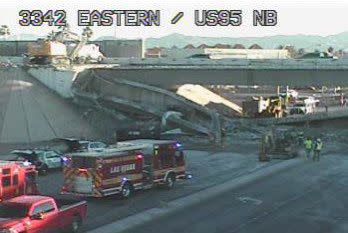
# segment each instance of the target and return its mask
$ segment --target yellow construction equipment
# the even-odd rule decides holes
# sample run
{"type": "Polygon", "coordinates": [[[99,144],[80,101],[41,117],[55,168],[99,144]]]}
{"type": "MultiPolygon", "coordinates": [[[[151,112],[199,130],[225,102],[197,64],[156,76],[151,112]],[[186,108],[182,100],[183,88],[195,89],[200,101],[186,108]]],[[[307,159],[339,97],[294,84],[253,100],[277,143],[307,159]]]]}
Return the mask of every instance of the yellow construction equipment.
{"type": "Polygon", "coordinates": [[[273,117],[280,118],[284,116],[285,110],[285,100],[283,97],[277,96],[271,96],[266,98],[260,97],[253,98],[253,100],[243,101],[242,106],[244,116],[251,117],[273,117]]]}
{"type": "Polygon", "coordinates": [[[298,156],[300,148],[298,141],[298,136],[296,132],[292,129],[288,128],[277,128],[263,134],[261,139],[259,159],[261,161],[269,161],[272,159],[289,159],[298,156]]]}
{"type": "Polygon", "coordinates": [[[92,33],[91,29],[85,28],[81,36],[69,30],[69,27],[63,27],[60,31],[51,33],[44,39],[39,39],[35,42],[28,44],[28,52],[29,60],[31,64],[64,64],[94,62],[101,62],[104,58],[103,54],[99,51],[99,46],[94,44],[87,44],[90,37],[91,37],[92,33]]]}

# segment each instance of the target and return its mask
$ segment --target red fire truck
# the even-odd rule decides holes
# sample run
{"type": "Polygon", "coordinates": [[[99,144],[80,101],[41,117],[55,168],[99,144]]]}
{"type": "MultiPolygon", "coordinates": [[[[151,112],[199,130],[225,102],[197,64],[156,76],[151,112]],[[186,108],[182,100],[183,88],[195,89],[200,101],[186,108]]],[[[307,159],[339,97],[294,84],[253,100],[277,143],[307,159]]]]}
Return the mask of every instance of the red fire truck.
{"type": "Polygon", "coordinates": [[[37,172],[34,166],[24,162],[0,161],[0,201],[22,195],[29,194],[38,194],[37,184],[36,182],[37,172]]]}
{"type": "Polygon", "coordinates": [[[135,140],[118,143],[117,147],[104,150],[100,152],[83,152],[70,155],[70,163],[64,169],[64,174],[65,178],[62,193],[66,193],[86,196],[101,197],[116,194],[120,194],[126,198],[130,196],[134,190],[151,188],[157,185],[165,185],[169,188],[173,187],[176,180],[186,178],[184,154],[179,143],[175,141],[167,140],[148,140],[142,139],[140,140],[135,140]]]}

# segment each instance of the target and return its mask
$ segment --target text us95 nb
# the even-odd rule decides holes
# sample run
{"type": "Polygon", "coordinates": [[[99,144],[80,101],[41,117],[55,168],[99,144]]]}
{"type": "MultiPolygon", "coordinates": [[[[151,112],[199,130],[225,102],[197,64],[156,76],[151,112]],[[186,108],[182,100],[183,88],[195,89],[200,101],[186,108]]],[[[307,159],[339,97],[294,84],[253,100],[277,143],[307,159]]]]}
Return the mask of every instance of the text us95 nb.
{"type": "MultiPolygon", "coordinates": [[[[194,18],[196,26],[238,26],[242,25],[243,21],[243,10],[195,10],[194,18]]],[[[278,16],[276,10],[254,10],[252,15],[253,19],[253,26],[273,26],[277,25],[278,21],[278,16]]]]}

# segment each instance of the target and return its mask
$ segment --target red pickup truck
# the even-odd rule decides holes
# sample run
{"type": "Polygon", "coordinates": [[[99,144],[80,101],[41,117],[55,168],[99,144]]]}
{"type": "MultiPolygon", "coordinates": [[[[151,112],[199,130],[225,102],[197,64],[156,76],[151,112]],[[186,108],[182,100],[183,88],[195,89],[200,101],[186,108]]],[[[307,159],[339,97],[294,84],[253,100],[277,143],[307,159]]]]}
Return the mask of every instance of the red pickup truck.
{"type": "Polygon", "coordinates": [[[17,197],[5,201],[0,204],[0,233],[18,233],[22,232],[29,233],[51,233],[64,231],[71,232],[77,232],[83,221],[85,220],[87,212],[87,203],[84,201],[79,202],[79,201],[63,199],[55,199],[51,197],[24,195],[17,197]]]}

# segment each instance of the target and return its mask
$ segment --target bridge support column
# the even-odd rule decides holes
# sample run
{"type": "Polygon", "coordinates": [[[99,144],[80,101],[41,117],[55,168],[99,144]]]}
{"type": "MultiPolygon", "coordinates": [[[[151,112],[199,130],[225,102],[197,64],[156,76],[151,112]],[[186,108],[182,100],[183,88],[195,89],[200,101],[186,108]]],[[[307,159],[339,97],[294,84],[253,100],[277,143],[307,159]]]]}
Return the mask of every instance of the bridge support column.
{"type": "Polygon", "coordinates": [[[214,110],[211,110],[210,113],[212,121],[212,130],[214,138],[214,143],[219,146],[221,145],[222,141],[222,135],[221,124],[218,113],[214,110]]]}

